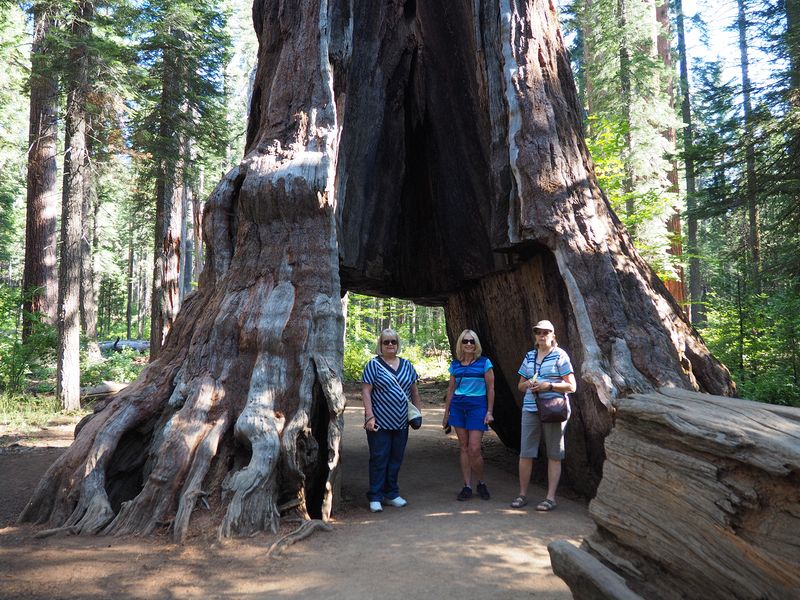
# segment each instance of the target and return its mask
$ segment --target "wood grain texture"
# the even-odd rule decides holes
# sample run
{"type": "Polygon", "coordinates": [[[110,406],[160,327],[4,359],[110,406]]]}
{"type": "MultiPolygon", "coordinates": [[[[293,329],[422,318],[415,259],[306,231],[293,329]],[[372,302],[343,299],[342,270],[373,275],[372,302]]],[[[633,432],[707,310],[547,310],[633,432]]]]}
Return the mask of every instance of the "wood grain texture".
{"type": "Polygon", "coordinates": [[[599,528],[586,542],[589,549],[626,578],[630,586],[646,598],[796,598],[800,592],[800,410],[665,388],[658,393],[637,394],[618,402],[615,427],[605,442],[607,458],[597,495],[590,505],[590,513],[599,528]]]}

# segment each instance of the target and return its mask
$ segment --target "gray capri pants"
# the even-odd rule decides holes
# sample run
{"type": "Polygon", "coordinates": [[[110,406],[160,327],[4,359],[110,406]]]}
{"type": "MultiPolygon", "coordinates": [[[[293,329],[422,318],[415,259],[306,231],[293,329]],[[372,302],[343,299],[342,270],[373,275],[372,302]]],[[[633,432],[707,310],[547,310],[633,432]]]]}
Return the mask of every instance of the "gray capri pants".
{"type": "Polygon", "coordinates": [[[522,410],[520,456],[522,458],[538,458],[538,448],[543,434],[548,458],[554,460],[564,460],[565,454],[564,431],[567,421],[552,423],[541,423],[537,412],[533,412],[522,410]]]}

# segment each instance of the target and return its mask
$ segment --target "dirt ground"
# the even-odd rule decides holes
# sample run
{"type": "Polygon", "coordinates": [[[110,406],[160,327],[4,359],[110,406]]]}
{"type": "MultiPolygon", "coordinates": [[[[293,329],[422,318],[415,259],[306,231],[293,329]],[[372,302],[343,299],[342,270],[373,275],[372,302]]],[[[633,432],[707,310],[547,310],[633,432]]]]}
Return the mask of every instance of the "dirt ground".
{"type": "Polygon", "coordinates": [[[426,598],[493,599],[518,598],[571,599],[567,586],[551,572],[546,544],[555,539],[578,541],[594,529],[584,502],[560,497],[557,511],[537,514],[532,505],[544,495],[541,486],[531,486],[531,505],[520,511],[508,507],[517,492],[515,455],[503,447],[491,431],[485,438],[486,480],[493,498],[458,502],[454,499],[461,485],[456,437],[444,435],[440,425],[442,417],[441,389],[425,387],[423,395],[425,424],[411,434],[399,483],[408,505],[402,508],[385,507],[383,513],[369,513],[366,500],[368,454],[361,407],[356,388],[349,389],[343,455],[343,499],[330,532],[318,532],[277,556],[265,557],[276,536],[266,534],[218,543],[210,530],[195,534],[183,545],[172,544],[167,537],[54,537],[34,540],[35,527],[14,524],[42,473],[71,441],[72,424],[55,425],[33,435],[23,437],[0,431],[0,599],[93,599],[306,598],[323,597],[346,600],[426,598]]]}

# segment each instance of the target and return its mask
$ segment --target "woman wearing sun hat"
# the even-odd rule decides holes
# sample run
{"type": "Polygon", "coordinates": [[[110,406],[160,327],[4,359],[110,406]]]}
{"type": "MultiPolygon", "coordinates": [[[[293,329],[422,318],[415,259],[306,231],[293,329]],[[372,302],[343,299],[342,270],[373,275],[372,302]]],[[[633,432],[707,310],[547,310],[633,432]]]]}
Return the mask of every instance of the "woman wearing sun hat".
{"type": "Polygon", "coordinates": [[[555,496],[561,473],[561,464],[565,456],[564,431],[567,421],[552,423],[542,423],[539,418],[536,400],[537,395],[544,399],[559,396],[567,397],[576,390],[576,382],[570,358],[557,344],[552,323],[548,320],[541,320],[534,326],[535,346],[524,358],[518,372],[519,376],[518,389],[525,394],[523,398],[519,468],[519,496],[510,503],[513,508],[521,508],[527,504],[527,493],[534,461],[538,456],[540,441],[544,438],[548,461],[548,481],[546,498],[537,505],[536,510],[546,512],[557,507],[555,496]]]}

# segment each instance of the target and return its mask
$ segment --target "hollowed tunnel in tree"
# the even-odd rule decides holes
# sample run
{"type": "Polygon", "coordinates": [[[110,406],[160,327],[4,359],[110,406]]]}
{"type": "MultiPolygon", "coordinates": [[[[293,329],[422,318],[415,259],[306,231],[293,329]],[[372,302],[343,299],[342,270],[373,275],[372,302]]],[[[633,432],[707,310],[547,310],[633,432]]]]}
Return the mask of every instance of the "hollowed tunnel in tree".
{"type": "Polygon", "coordinates": [[[497,373],[496,430],[505,443],[515,446],[519,412],[515,398],[516,368],[532,342],[531,323],[549,317],[577,369],[578,386],[568,433],[567,475],[578,490],[591,495],[600,478],[604,439],[612,426],[611,401],[615,396],[663,385],[725,394],[733,391],[728,371],[713,358],[652,270],[641,260],[599,189],[582,136],[578,102],[553,4],[540,0],[417,1],[317,0],[256,0],[253,13],[260,48],[244,160],[224,177],[208,201],[203,221],[208,256],[197,291],[187,298],[159,356],[136,381],[84,424],[71,447],[45,475],[21,518],[90,533],[148,533],[167,523],[181,540],[202,500],[222,536],[274,529],[284,514],[327,518],[336,496],[344,401],[340,380],[343,338],[342,291],[354,290],[444,305],[450,337],[467,327],[478,331],[497,373]]]}

